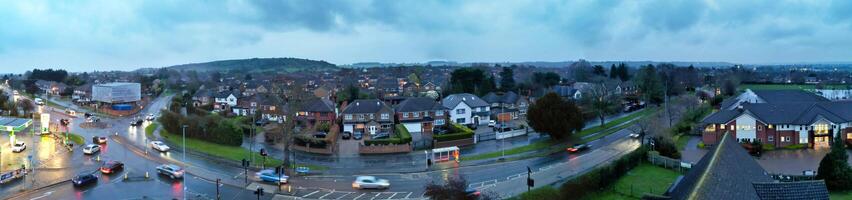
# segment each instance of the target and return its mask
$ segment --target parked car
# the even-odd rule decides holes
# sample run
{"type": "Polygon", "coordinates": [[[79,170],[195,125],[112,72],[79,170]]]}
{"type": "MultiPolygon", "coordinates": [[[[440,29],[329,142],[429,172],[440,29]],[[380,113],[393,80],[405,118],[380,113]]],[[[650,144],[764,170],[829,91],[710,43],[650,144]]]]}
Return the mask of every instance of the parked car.
{"type": "Polygon", "coordinates": [[[577,144],[573,146],[566,149],[569,153],[574,153],[588,149],[591,145],[583,144],[577,144]]]}
{"type": "Polygon", "coordinates": [[[326,132],[317,132],[312,135],[316,138],[326,138],[327,134],[326,132]]]}
{"type": "Polygon", "coordinates": [[[66,108],[65,113],[69,115],[73,115],[72,116],[76,115],[76,111],[73,110],[69,108],[66,108]]]}
{"type": "Polygon", "coordinates": [[[154,114],[148,114],[145,119],[148,121],[153,121],[155,118],[154,114]]]}
{"type": "Polygon", "coordinates": [[[93,143],[98,144],[106,144],[107,142],[107,137],[101,136],[93,136],[92,141],[93,143]]]}
{"type": "Polygon", "coordinates": [[[175,165],[169,164],[164,164],[156,167],[157,173],[160,174],[168,176],[172,179],[183,178],[184,172],[184,170],[180,167],[175,165]]]}
{"type": "Polygon", "coordinates": [[[104,164],[100,167],[100,171],[104,174],[110,174],[118,171],[123,170],[124,164],[118,161],[110,161],[104,164]]]}
{"type": "Polygon", "coordinates": [[[371,139],[378,139],[389,138],[390,136],[390,134],[386,132],[379,132],[381,133],[377,133],[371,136],[371,139]]]}
{"type": "Polygon", "coordinates": [[[16,141],[16,142],[12,147],[12,152],[17,153],[19,153],[25,150],[26,148],[26,144],[22,141],[16,141]]]}
{"type": "Polygon", "coordinates": [[[379,179],[373,176],[358,176],[354,182],[352,183],[352,187],[355,189],[387,189],[391,186],[390,185],[389,181],[385,179],[379,179]]]}
{"type": "Polygon", "coordinates": [[[356,140],[361,140],[363,137],[363,132],[356,132],[354,133],[353,134],[353,139],[356,140]]]}
{"type": "Polygon", "coordinates": [[[152,148],[161,152],[166,152],[170,150],[170,147],[164,144],[163,142],[159,141],[151,141],[150,144],[152,148]]]}
{"type": "Polygon", "coordinates": [[[488,124],[489,127],[495,127],[497,123],[496,122],[495,120],[490,120],[488,124]]]}
{"type": "Polygon", "coordinates": [[[91,113],[85,112],[84,115],[85,118],[89,118],[89,117],[93,116],[91,113]]]}
{"type": "Polygon", "coordinates": [[[44,105],[44,103],[43,99],[39,98],[34,98],[34,103],[37,105],[44,105]]]}
{"type": "Polygon", "coordinates": [[[87,144],[83,149],[83,153],[87,155],[91,155],[100,151],[100,146],[96,144],[87,144]]]}
{"type": "Polygon", "coordinates": [[[274,171],[276,170],[270,169],[265,169],[267,170],[262,170],[256,173],[256,178],[260,179],[260,180],[268,182],[272,182],[286,184],[288,181],[288,176],[285,175],[287,174],[279,174],[274,171]]]}
{"type": "Polygon", "coordinates": [[[82,186],[94,183],[96,183],[98,179],[97,176],[96,176],[92,174],[83,174],[75,176],[71,179],[73,186],[82,186]]]}
{"type": "Polygon", "coordinates": [[[640,135],[636,133],[633,133],[629,134],[630,139],[631,138],[637,139],[641,136],[640,135]]]}
{"type": "Polygon", "coordinates": [[[344,131],[342,134],[342,139],[347,140],[351,138],[352,137],[352,133],[348,131],[344,131]]]}
{"type": "Polygon", "coordinates": [[[465,192],[466,196],[472,199],[478,199],[481,194],[478,190],[474,189],[466,189],[465,192]]]}

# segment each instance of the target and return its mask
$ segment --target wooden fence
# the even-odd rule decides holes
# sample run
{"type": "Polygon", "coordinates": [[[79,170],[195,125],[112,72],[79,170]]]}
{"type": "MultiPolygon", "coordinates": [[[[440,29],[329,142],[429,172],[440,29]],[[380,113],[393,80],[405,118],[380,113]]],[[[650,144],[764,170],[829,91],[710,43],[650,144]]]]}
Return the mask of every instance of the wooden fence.
{"type": "Polygon", "coordinates": [[[664,156],[659,155],[659,153],[655,151],[649,151],[648,154],[648,161],[652,164],[666,168],[676,170],[682,173],[684,173],[690,169],[691,169],[692,165],[691,163],[682,162],[681,160],[669,158],[664,156]]]}

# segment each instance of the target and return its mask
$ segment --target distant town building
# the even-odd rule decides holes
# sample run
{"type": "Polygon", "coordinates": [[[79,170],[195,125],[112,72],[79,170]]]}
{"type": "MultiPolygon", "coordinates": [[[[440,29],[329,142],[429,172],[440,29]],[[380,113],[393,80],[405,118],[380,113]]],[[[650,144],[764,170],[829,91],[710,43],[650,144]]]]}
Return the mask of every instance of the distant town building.
{"type": "Polygon", "coordinates": [[[119,82],[113,82],[115,83],[97,84],[92,86],[92,100],[99,102],[113,104],[124,103],[137,102],[141,100],[141,83],[119,82]]]}

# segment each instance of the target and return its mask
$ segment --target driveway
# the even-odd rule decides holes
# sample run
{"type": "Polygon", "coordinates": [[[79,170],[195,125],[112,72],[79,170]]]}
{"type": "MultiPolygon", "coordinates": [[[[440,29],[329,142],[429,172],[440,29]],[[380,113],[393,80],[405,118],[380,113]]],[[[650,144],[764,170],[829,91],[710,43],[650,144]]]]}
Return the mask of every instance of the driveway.
{"type": "MultiPolygon", "coordinates": [[[[805,149],[801,150],[777,150],[764,152],[764,155],[760,158],[756,159],[760,165],[770,173],[794,174],[799,175],[805,170],[817,170],[820,162],[825,155],[831,150],[829,149],[805,149]]],[[[847,154],[852,154],[852,150],[847,150],[847,154]]],[[[852,164],[852,160],[848,160],[849,163],[852,164]]]]}

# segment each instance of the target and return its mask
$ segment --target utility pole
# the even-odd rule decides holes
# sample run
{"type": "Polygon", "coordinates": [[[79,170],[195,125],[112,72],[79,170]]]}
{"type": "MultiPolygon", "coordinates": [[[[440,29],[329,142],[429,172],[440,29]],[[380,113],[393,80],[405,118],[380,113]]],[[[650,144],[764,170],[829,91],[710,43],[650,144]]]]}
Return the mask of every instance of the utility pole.
{"type": "Polygon", "coordinates": [[[219,200],[221,199],[220,192],[220,185],[221,179],[217,178],[216,181],[216,199],[219,200]]]}
{"type": "Polygon", "coordinates": [[[248,184],[248,180],[247,167],[248,167],[250,163],[251,162],[245,159],[242,159],[242,165],[244,168],[245,182],[246,186],[248,184]]]}
{"type": "MultiPolygon", "coordinates": [[[[182,144],[183,142],[183,161],[185,165],[186,166],[187,164],[186,156],[187,152],[186,153],[185,133],[185,129],[189,126],[187,125],[182,125],[183,139],[182,144]]],[[[184,179],[184,186],[183,199],[186,200],[186,194],[188,190],[188,179],[184,179]]],[[[185,167],[184,171],[185,170],[189,171],[188,170],[187,167],[185,167]]]]}

